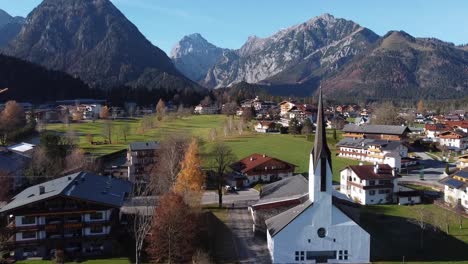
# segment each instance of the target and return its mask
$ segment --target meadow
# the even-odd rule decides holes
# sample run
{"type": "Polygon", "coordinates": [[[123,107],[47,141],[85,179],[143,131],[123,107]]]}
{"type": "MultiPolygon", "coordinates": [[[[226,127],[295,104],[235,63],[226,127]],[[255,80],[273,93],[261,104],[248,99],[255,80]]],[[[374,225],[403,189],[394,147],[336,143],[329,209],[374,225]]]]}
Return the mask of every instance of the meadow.
{"type": "MultiPolygon", "coordinates": [[[[47,130],[65,133],[72,130],[78,135],[80,148],[93,155],[100,156],[126,149],[130,142],[139,141],[162,140],[166,136],[175,134],[188,135],[199,138],[204,166],[210,166],[210,152],[214,143],[209,138],[210,130],[216,129],[217,139],[223,141],[231,147],[236,157],[240,159],[253,153],[264,154],[284,160],[297,166],[296,173],[307,173],[310,153],[313,145],[313,137],[307,140],[305,135],[273,134],[261,134],[250,131],[253,123],[240,135],[236,132],[224,137],[223,124],[227,117],[220,115],[196,115],[183,118],[169,118],[161,122],[157,122],[152,128],[141,130],[141,119],[118,120],[111,121],[113,125],[113,144],[92,145],[88,142],[87,135],[92,135],[93,141],[104,142],[103,133],[104,121],[100,120],[93,122],[73,123],[69,125],[57,124],[48,125],[47,130]],[[130,126],[130,132],[125,142],[119,130],[126,123],[130,126]]],[[[332,131],[328,131],[327,138],[332,154],[332,163],[335,181],[339,181],[339,170],[348,165],[358,165],[358,161],[350,160],[336,157],[334,145],[341,137],[341,133],[337,132],[337,140],[334,140],[332,131]]]]}

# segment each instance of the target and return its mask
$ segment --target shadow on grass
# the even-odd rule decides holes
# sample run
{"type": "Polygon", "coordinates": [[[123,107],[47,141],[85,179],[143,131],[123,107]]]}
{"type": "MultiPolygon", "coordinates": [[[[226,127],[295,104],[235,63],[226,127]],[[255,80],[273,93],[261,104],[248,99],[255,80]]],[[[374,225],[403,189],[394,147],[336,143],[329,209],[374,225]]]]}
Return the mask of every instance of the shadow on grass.
{"type": "Polygon", "coordinates": [[[237,262],[237,256],[235,250],[234,251],[235,246],[232,238],[233,234],[231,230],[219,219],[211,212],[205,212],[202,216],[202,220],[201,235],[200,239],[201,245],[208,253],[209,251],[210,256],[215,263],[233,263],[237,262]]]}
{"type": "Polygon", "coordinates": [[[406,261],[466,261],[468,258],[468,244],[444,233],[434,229],[431,225],[424,230],[424,245],[421,249],[420,242],[421,229],[416,223],[412,222],[406,218],[391,216],[366,211],[361,214],[361,224],[371,236],[371,261],[401,261],[404,256],[406,261]]]}

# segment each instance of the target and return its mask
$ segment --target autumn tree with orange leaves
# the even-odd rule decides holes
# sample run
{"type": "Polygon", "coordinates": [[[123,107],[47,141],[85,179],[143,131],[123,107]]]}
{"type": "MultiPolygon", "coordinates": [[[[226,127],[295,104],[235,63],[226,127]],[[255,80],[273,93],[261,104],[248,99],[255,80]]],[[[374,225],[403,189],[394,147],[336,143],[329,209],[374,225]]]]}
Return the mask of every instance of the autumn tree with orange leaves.
{"type": "Polygon", "coordinates": [[[194,240],[197,220],[196,214],[193,213],[189,205],[184,202],[184,198],[180,195],[173,192],[169,192],[161,197],[158,207],[156,208],[151,228],[147,240],[148,245],[146,252],[153,263],[190,263],[194,249],[194,240]]]}
{"type": "Polygon", "coordinates": [[[201,163],[199,155],[198,145],[197,140],[193,138],[186,152],[183,160],[181,164],[181,169],[177,178],[176,182],[174,186],[174,192],[178,194],[183,196],[187,200],[193,200],[190,202],[193,202],[201,197],[202,189],[203,191],[204,179],[205,179],[204,174],[201,168],[201,163]]]}

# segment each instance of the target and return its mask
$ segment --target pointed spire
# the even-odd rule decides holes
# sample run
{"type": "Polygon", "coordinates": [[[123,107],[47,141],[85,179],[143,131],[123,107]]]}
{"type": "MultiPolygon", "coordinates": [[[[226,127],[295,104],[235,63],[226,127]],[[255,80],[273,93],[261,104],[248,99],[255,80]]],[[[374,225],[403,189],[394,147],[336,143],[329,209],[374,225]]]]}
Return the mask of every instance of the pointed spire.
{"type": "Polygon", "coordinates": [[[321,162],[320,170],[321,169],[320,175],[321,177],[321,191],[325,191],[326,187],[326,164],[327,160],[331,169],[331,153],[328,147],[326,137],[325,123],[325,119],[323,105],[322,93],[322,89],[323,88],[319,87],[319,94],[316,127],[315,139],[314,146],[312,154],[313,154],[313,168],[316,169],[319,162],[321,162]]]}

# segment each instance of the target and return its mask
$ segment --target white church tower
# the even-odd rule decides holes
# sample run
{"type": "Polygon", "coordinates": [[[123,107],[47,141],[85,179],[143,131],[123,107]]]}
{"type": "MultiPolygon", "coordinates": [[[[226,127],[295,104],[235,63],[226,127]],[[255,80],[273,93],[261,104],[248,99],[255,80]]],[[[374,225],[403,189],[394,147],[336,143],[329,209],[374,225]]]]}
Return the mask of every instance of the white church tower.
{"type": "Polygon", "coordinates": [[[301,204],[279,214],[265,221],[267,228],[267,237],[268,247],[273,263],[370,263],[370,235],[336,206],[333,197],[334,192],[332,184],[331,153],[326,140],[325,119],[323,106],[322,93],[320,88],[315,141],[314,146],[310,155],[309,172],[309,199],[301,204]]]}

